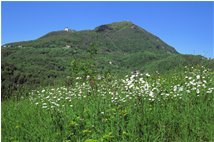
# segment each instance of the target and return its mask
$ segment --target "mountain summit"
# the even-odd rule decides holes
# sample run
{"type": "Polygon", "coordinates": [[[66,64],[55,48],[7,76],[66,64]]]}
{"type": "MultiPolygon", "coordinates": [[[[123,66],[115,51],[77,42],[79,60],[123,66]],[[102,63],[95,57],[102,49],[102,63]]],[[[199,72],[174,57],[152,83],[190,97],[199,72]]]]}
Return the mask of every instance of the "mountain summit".
{"type": "Polygon", "coordinates": [[[116,22],[109,24],[102,25],[97,27],[93,30],[88,30],[76,31],[72,30],[68,31],[63,31],[65,30],[51,32],[37,39],[32,41],[19,42],[8,44],[12,47],[31,47],[42,48],[53,47],[51,48],[63,47],[78,48],[83,49],[89,47],[90,44],[96,42],[100,50],[104,51],[115,51],[117,50],[125,52],[147,51],[154,52],[164,52],[170,54],[177,54],[177,51],[172,47],[168,45],[159,38],[148,32],[144,29],[128,21],[123,21],[121,22],[116,22]]]}

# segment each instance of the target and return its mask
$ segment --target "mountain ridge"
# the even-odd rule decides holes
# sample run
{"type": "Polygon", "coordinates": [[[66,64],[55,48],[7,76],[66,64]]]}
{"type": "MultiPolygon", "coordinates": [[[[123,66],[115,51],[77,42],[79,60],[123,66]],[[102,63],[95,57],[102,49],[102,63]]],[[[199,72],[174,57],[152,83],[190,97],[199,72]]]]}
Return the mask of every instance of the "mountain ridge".
{"type": "MultiPolygon", "coordinates": [[[[11,43],[4,45],[6,46],[10,46],[15,47],[19,46],[23,47],[47,47],[47,44],[51,45],[50,41],[53,42],[61,40],[61,41],[65,41],[60,43],[62,44],[57,44],[58,47],[65,47],[67,43],[68,44],[77,44],[74,42],[82,42],[81,39],[85,40],[85,39],[90,41],[88,42],[94,42],[94,41],[96,37],[101,38],[103,38],[103,36],[109,36],[106,38],[110,39],[114,38],[127,37],[125,40],[129,39],[132,40],[131,47],[132,45],[133,47],[134,43],[143,41],[147,42],[146,40],[148,40],[147,45],[144,45],[142,42],[141,45],[136,45],[136,46],[144,48],[147,48],[144,46],[154,46],[159,49],[166,48],[167,51],[173,53],[178,53],[175,49],[164,42],[161,39],[142,28],[138,26],[131,22],[123,21],[121,22],[115,22],[98,26],[91,30],[83,30],[77,31],[73,30],[69,31],[65,31],[63,30],[50,32],[42,36],[37,39],[29,41],[11,43]],[[83,35],[80,34],[85,34],[89,36],[92,36],[94,39],[87,38],[83,35]],[[115,34],[119,37],[115,37],[111,34],[115,34]],[[138,41],[134,41],[133,38],[138,39],[138,41]],[[34,42],[39,42],[42,44],[38,44],[34,42]],[[130,37],[129,34],[134,34],[130,37]],[[76,38],[76,41],[71,39],[76,38]],[[73,37],[73,36],[77,36],[77,37],[73,37]],[[157,43],[160,42],[159,44],[157,43]]],[[[105,39],[101,39],[103,43],[105,39]]],[[[84,46],[88,46],[88,43],[84,45],[84,46]]],[[[125,38],[123,38],[119,40],[123,40],[125,38]]]]}

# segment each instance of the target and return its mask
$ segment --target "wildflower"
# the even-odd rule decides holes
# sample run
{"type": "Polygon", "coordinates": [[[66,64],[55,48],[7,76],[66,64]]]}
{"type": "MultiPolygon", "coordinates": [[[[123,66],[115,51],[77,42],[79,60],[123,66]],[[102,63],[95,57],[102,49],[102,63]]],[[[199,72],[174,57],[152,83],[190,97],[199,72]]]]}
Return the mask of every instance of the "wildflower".
{"type": "Polygon", "coordinates": [[[144,78],[140,78],[139,80],[142,84],[146,82],[142,79],[144,78]]]}
{"type": "Polygon", "coordinates": [[[150,101],[154,101],[156,99],[152,98],[147,99],[150,101]]]}
{"type": "Polygon", "coordinates": [[[183,91],[183,87],[182,85],[179,89],[179,92],[183,91]]]}
{"type": "Polygon", "coordinates": [[[154,97],[155,96],[153,92],[151,91],[149,94],[150,97],[154,97]]]}
{"type": "Polygon", "coordinates": [[[207,92],[208,94],[212,93],[213,89],[214,88],[209,88],[207,92]]]}
{"type": "Polygon", "coordinates": [[[194,87],[190,90],[196,90],[196,88],[194,87]]]}
{"type": "Polygon", "coordinates": [[[165,95],[167,96],[171,95],[167,93],[165,95]]]}
{"type": "Polygon", "coordinates": [[[200,75],[197,75],[196,78],[199,79],[200,79],[200,75]]]}
{"type": "Polygon", "coordinates": [[[80,80],[82,78],[80,77],[76,77],[76,80],[80,80]]]}
{"type": "Polygon", "coordinates": [[[148,73],[144,74],[148,77],[150,77],[150,75],[148,73]]]}
{"type": "Polygon", "coordinates": [[[197,88],[196,93],[199,94],[200,92],[199,88],[198,90],[197,88]]]}
{"type": "Polygon", "coordinates": [[[102,76],[101,78],[101,75],[98,75],[97,78],[99,80],[101,80],[102,76]]]}
{"type": "Polygon", "coordinates": [[[54,105],[59,106],[59,104],[55,103],[54,104],[54,105]]]}
{"type": "Polygon", "coordinates": [[[131,88],[135,85],[133,84],[132,84],[128,87],[131,88]]]}
{"type": "Polygon", "coordinates": [[[176,92],[177,90],[177,86],[174,86],[173,91],[176,92]]]}
{"type": "Polygon", "coordinates": [[[197,84],[194,82],[196,80],[193,80],[189,83],[194,86],[197,84]]]}
{"type": "Polygon", "coordinates": [[[47,106],[42,106],[42,108],[47,108],[47,106]]]}

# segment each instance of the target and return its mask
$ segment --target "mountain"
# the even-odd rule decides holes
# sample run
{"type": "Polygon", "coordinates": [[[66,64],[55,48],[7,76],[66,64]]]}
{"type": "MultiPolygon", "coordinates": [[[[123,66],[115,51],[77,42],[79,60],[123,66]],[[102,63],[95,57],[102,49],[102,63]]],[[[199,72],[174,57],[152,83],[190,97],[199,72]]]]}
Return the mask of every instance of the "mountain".
{"type": "Polygon", "coordinates": [[[170,54],[177,53],[175,49],[163,42],[162,40],[148,32],[142,28],[130,22],[117,22],[110,24],[102,25],[97,27],[93,30],[73,31],[75,30],[65,31],[59,31],[51,32],[33,41],[19,42],[5,45],[7,46],[16,47],[30,47],[43,48],[52,47],[50,48],[57,47],[64,47],[69,46],[83,49],[88,47],[92,42],[97,42],[100,49],[105,52],[105,51],[109,52],[114,51],[131,52],[146,51],[159,52],[163,51],[170,54]]]}
{"type": "Polygon", "coordinates": [[[153,72],[157,71],[161,72],[165,72],[172,69],[189,65],[203,65],[214,69],[214,60],[207,60],[204,56],[183,55],[177,52],[174,48],[167,44],[159,38],[140,27],[128,21],[123,21],[99,26],[92,30],[84,30],[80,31],[70,30],[63,30],[51,32],[35,40],[11,43],[6,44],[2,46],[2,89],[3,97],[13,93],[16,90],[24,86],[33,86],[37,87],[40,85],[52,85],[66,82],[67,77],[72,74],[71,63],[73,60],[77,60],[81,63],[88,62],[88,54],[92,47],[96,49],[96,54],[93,55],[93,59],[99,72],[113,72],[117,74],[126,74],[132,71],[137,70],[149,72],[153,72]]]}

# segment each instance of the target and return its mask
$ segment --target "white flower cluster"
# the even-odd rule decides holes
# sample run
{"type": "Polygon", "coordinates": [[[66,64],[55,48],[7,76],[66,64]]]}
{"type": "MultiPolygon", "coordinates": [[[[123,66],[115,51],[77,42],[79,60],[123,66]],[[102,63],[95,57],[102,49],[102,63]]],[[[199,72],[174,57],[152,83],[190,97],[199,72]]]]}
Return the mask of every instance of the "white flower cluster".
{"type": "Polygon", "coordinates": [[[175,75],[170,78],[166,78],[162,77],[158,74],[154,77],[147,73],[146,74],[142,74],[138,72],[133,74],[129,76],[125,76],[125,78],[120,80],[114,79],[106,79],[102,76],[98,76],[97,80],[92,85],[89,79],[84,82],[78,82],[79,78],[77,78],[77,82],[72,86],[68,87],[48,88],[43,89],[39,91],[37,90],[32,91],[30,97],[31,102],[40,107],[46,109],[51,109],[62,108],[66,106],[70,107],[74,107],[73,100],[80,100],[92,95],[99,96],[108,101],[115,104],[128,102],[134,99],[138,99],[140,98],[147,99],[150,101],[160,100],[160,98],[164,99],[171,98],[177,98],[181,99],[183,95],[196,95],[196,96],[213,94],[214,90],[214,86],[213,81],[211,78],[212,74],[208,70],[204,68],[203,70],[199,69],[191,68],[191,70],[185,72],[185,74],[181,76],[175,75]]]}
{"type": "Polygon", "coordinates": [[[130,76],[131,77],[127,76],[124,80],[121,81],[124,83],[125,90],[127,91],[126,94],[127,92],[126,98],[130,98],[130,99],[137,96],[149,96],[152,101],[156,94],[155,91],[158,89],[149,84],[149,82],[144,79],[144,76],[148,78],[149,77],[151,76],[147,73],[145,75],[138,73],[136,73],[130,76]]]}

